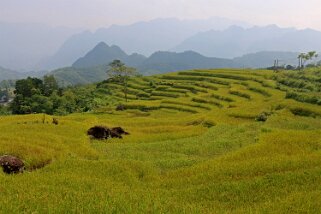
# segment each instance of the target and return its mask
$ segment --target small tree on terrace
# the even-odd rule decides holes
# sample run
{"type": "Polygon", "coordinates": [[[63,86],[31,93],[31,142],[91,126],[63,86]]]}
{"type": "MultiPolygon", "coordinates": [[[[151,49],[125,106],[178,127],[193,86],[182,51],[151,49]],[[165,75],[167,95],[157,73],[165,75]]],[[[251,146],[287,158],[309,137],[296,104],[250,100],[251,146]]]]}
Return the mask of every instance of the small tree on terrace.
{"type": "Polygon", "coordinates": [[[127,102],[128,86],[128,81],[130,77],[135,75],[137,73],[135,68],[129,67],[127,67],[124,63],[119,60],[115,60],[109,64],[109,68],[107,71],[108,78],[113,80],[114,81],[119,83],[123,86],[123,90],[126,102],[127,102]]]}

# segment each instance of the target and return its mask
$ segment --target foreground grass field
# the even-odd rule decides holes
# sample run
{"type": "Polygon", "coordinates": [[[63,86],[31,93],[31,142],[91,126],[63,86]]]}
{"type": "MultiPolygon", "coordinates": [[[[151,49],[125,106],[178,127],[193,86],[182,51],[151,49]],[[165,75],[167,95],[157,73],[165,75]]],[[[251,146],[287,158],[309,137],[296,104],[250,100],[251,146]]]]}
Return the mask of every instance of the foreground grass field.
{"type": "Polygon", "coordinates": [[[187,71],[165,75],[132,79],[130,83],[130,102],[124,103],[120,86],[110,83],[100,85],[97,91],[97,97],[104,97],[105,90],[113,93],[110,106],[98,108],[94,113],[76,114],[58,118],[59,126],[51,124],[52,117],[47,115],[8,116],[0,118],[0,154],[11,154],[21,157],[26,163],[28,171],[23,174],[10,176],[0,173],[0,213],[7,213],[321,213],[321,140],[320,71],[274,73],[270,71],[218,70],[187,71]],[[131,133],[122,140],[116,139],[101,141],[90,140],[86,134],[86,129],[98,124],[113,126],[121,126],[131,133]],[[127,111],[113,111],[118,103],[126,105],[127,111]]]}

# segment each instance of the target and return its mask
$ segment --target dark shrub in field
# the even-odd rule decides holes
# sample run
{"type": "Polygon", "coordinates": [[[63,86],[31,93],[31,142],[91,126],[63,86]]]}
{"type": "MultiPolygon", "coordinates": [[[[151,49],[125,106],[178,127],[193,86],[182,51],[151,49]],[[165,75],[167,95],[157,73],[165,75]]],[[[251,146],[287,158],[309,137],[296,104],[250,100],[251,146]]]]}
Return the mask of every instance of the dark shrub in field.
{"type": "Polygon", "coordinates": [[[110,138],[122,138],[122,135],[129,135],[129,133],[124,130],[124,129],[120,127],[116,127],[112,128],[111,129],[105,126],[94,126],[87,131],[87,135],[89,135],[96,139],[102,140],[110,138]]]}
{"type": "Polygon", "coordinates": [[[122,127],[115,127],[111,129],[113,131],[119,133],[117,134],[122,134],[129,135],[129,133],[125,131],[122,127]]]}
{"type": "Polygon", "coordinates": [[[123,129],[124,128],[119,127],[115,127],[110,130],[111,136],[113,138],[122,138],[121,134],[122,135],[128,135],[130,134],[123,129]]]}
{"type": "Polygon", "coordinates": [[[57,118],[53,118],[52,122],[54,125],[58,125],[59,123],[58,119],[57,118]]]}
{"type": "Polygon", "coordinates": [[[99,140],[107,139],[111,136],[110,129],[108,127],[102,126],[96,126],[91,128],[87,131],[87,135],[89,135],[96,139],[101,139],[99,140]]]}
{"type": "Polygon", "coordinates": [[[12,174],[21,173],[24,171],[25,166],[23,162],[23,161],[16,157],[8,155],[5,155],[0,157],[0,164],[2,167],[4,172],[8,174],[12,174]]]}
{"type": "Polygon", "coordinates": [[[255,120],[258,121],[263,122],[267,121],[268,117],[272,114],[268,112],[263,112],[257,116],[255,120]]]}
{"type": "Polygon", "coordinates": [[[119,105],[116,107],[116,111],[122,111],[126,110],[126,107],[123,105],[119,105]]]}

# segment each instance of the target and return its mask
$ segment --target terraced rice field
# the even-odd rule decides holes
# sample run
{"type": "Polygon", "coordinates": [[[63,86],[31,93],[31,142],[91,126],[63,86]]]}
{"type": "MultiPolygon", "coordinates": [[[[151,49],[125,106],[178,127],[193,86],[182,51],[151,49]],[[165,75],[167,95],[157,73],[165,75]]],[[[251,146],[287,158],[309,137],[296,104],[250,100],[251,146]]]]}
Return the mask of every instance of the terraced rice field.
{"type": "Polygon", "coordinates": [[[129,101],[125,102],[122,87],[114,83],[101,84],[95,92],[97,96],[106,99],[106,105],[99,108],[95,112],[58,117],[59,126],[51,124],[52,116],[44,115],[9,116],[0,118],[0,154],[11,154],[21,157],[26,163],[28,171],[24,174],[11,176],[0,173],[0,213],[7,213],[319,213],[321,209],[321,114],[320,102],[321,98],[321,73],[317,71],[307,71],[299,73],[295,71],[277,73],[261,70],[236,70],[223,69],[186,71],[156,76],[132,78],[128,85],[129,101]],[[98,124],[122,127],[131,134],[123,139],[109,139],[105,141],[90,140],[86,133],[86,129],[98,124]],[[126,111],[116,111],[115,107],[120,104],[125,105],[126,111]],[[262,122],[262,115],[267,115],[262,122]],[[105,95],[107,91],[112,95],[105,95]]]}

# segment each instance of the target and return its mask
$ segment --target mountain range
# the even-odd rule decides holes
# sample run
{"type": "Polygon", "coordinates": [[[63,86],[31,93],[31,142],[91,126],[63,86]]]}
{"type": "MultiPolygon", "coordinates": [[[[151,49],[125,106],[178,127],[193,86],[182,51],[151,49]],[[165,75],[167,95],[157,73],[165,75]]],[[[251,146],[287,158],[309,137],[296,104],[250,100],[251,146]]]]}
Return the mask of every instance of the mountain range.
{"type": "Polygon", "coordinates": [[[109,47],[105,42],[101,42],[96,46],[83,57],[79,58],[75,63],[73,63],[72,67],[77,68],[86,68],[98,66],[102,65],[106,65],[116,59],[118,59],[122,61],[129,66],[136,67],[142,74],[153,73],[151,74],[166,72],[198,68],[212,68],[235,67],[239,67],[241,64],[234,63],[233,60],[209,57],[206,57],[192,51],[187,51],[180,53],[171,52],[163,51],[157,51],[147,58],[142,55],[136,53],[129,55],[119,47],[114,45],[109,47]]]}
{"type": "Polygon", "coordinates": [[[86,83],[98,82],[106,79],[106,72],[109,63],[116,59],[123,61],[128,66],[134,67],[138,70],[140,74],[146,75],[150,75],[182,70],[202,69],[225,68],[231,68],[250,67],[255,68],[272,66],[276,56],[280,61],[280,63],[296,65],[297,57],[298,53],[290,52],[260,52],[246,55],[232,59],[228,59],[211,57],[207,57],[193,51],[178,52],[159,51],[155,52],[149,57],[145,57],[137,53],[129,55],[119,47],[114,45],[110,46],[103,42],[100,42],[90,51],[82,57],[75,61],[71,67],[62,68],[55,70],[50,73],[56,77],[61,85],[88,84],[86,83]],[[292,62],[290,63],[283,63],[285,62],[292,62]]]}
{"type": "Polygon", "coordinates": [[[106,79],[106,72],[109,63],[116,59],[122,60],[127,66],[135,67],[139,73],[145,75],[154,74],[158,74],[166,72],[199,68],[213,68],[236,67],[240,66],[232,60],[206,57],[192,51],[188,51],[180,53],[161,51],[156,52],[149,57],[148,58],[136,53],[129,55],[119,47],[114,45],[110,46],[103,42],[101,42],[84,56],[75,61],[71,67],[60,68],[51,72],[50,74],[54,75],[58,81],[60,85],[67,86],[67,85],[84,84],[101,81],[106,79]]]}
{"type": "MultiPolygon", "coordinates": [[[[202,69],[225,68],[239,68],[243,67],[256,68],[263,68],[272,66],[275,59],[279,59],[279,65],[286,65],[290,64],[295,66],[297,63],[297,57],[299,53],[291,52],[266,51],[248,54],[231,59],[227,59],[214,57],[207,57],[193,51],[176,52],[162,51],[158,51],[154,53],[149,57],[136,53],[132,54],[128,54],[118,46],[114,45],[110,46],[103,42],[99,42],[95,47],[82,57],[78,59],[69,67],[60,68],[49,73],[52,74],[58,79],[61,85],[85,84],[104,80],[106,77],[106,72],[109,63],[116,59],[123,61],[128,66],[135,67],[142,75],[150,75],[182,70],[202,69]]],[[[6,79],[16,79],[23,78],[30,76],[40,77],[48,73],[46,72],[29,72],[21,73],[0,67],[0,81],[6,79]]]]}
{"type": "Polygon", "coordinates": [[[216,68],[239,67],[262,68],[273,65],[274,60],[278,59],[280,65],[296,65],[299,52],[266,51],[258,52],[244,55],[240,57],[236,57],[232,59],[219,58],[215,57],[207,57],[194,51],[175,52],[163,51],[158,51],[154,53],[149,57],[144,57],[146,56],[137,53],[129,55],[119,47],[114,45],[110,46],[103,42],[102,41],[84,56],[80,58],[73,63],[72,67],[77,68],[85,68],[94,67],[102,65],[106,65],[115,59],[119,59],[129,66],[138,68],[143,74],[149,73],[156,74],[154,73],[200,68],[216,68]]]}
{"type": "Polygon", "coordinates": [[[281,28],[275,25],[263,26],[253,26],[244,22],[215,17],[207,20],[181,20],[173,18],[166,18],[134,23],[129,25],[115,25],[105,28],[101,28],[93,32],[61,27],[52,27],[40,24],[24,24],[0,23],[0,66],[19,71],[42,70],[53,70],[58,68],[70,66],[94,47],[101,41],[111,45],[119,46],[132,57],[126,57],[126,62],[131,63],[139,61],[137,65],[156,52],[180,52],[193,51],[209,57],[232,59],[247,54],[265,51],[270,52],[304,52],[313,50],[321,51],[321,32],[310,29],[299,30],[294,28],[281,28]]]}
{"type": "MultiPolygon", "coordinates": [[[[93,50],[88,52],[85,56],[80,58],[74,63],[72,67],[67,67],[54,70],[50,74],[55,75],[62,85],[78,84],[82,84],[100,81],[106,78],[106,71],[108,67],[108,63],[115,59],[120,59],[128,65],[137,68],[139,72],[145,75],[154,74],[172,71],[185,70],[199,68],[248,67],[256,68],[263,67],[268,67],[272,65],[276,56],[280,59],[280,63],[287,62],[291,62],[287,59],[291,59],[292,63],[285,63],[288,64],[296,65],[296,57],[299,53],[285,52],[262,52],[246,55],[232,59],[227,59],[207,57],[192,51],[188,51],[180,53],[161,51],[156,52],[147,58],[139,54],[135,54],[127,55],[122,49],[117,46],[109,46],[101,41],[93,50]]],[[[23,73],[0,67],[0,81],[9,79],[13,80],[28,77],[26,76],[41,77],[49,72],[46,71],[38,72],[23,72],[23,73]]]]}
{"type": "MultiPolygon", "coordinates": [[[[294,28],[281,28],[275,25],[259,27],[233,26],[228,27],[228,22],[225,29],[214,29],[216,22],[213,20],[205,22],[182,21],[174,19],[159,19],[148,22],[137,23],[129,26],[115,26],[105,29],[100,29],[94,33],[86,32],[75,35],[65,42],[61,48],[51,60],[52,64],[47,66],[54,68],[64,66],[69,66],[80,57],[84,55],[98,43],[102,41],[111,44],[117,45],[121,47],[128,53],[139,53],[146,56],[158,51],[164,51],[179,52],[192,51],[197,52],[205,56],[231,59],[247,54],[266,51],[271,52],[304,52],[314,50],[321,51],[321,32],[310,29],[298,30],[294,28]],[[203,26],[208,22],[212,24],[205,27],[203,26]]],[[[142,59],[142,55],[136,56],[142,59]]]]}
{"type": "Polygon", "coordinates": [[[271,25],[263,27],[258,27],[244,28],[237,26],[232,26],[227,29],[222,31],[212,30],[199,33],[187,39],[183,42],[171,50],[176,51],[181,51],[192,50],[207,56],[229,58],[241,56],[245,54],[263,51],[276,51],[299,52],[305,52],[313,50],[317,51],[321,51],[321,32],[310,29],[298,30],[294,28],[281,28],[275,25],[271,25]]]}
{"type": "MultiPolygon", "coordinates": [[[[321,32],[310,29],[298,30],[294,28],[281,28],[275,25],[259,27],[242,22],[221,18],[214,18],[206,20],[183,20],[167,18],[121,26],[116,25],[106,28],[101,28],[94,32],[86,31],[79,33],[80,29],[72,29],[60,27],[50,27],[39,24],[16,24],[0,23],[0,65],[9,69],[0,68],[0,80],[22,78],[28,75],[40,76],[47,70],[54,70],[57,74],[57,68],[61,73],[65,70],[82,73],[91,72],[90,68],[101,70],[101,66],[105,66],[114,59],[120,59],[130,66],[135,67],[144,74],[152,74],[173,71],[200,68],[247,67],[255,68],[272,66],[275,59],[279,59],[281,64],[297,65],[297,53],[314,50],[321,51],[321,32]],[[21,74],[12,70],[23,71],[34,70],[43,72],[32,72],[21,74]]],[[[86,76],[94,75],[93,71],[86,76]]],[[[82,80],[75,83],[83,82],[82,80]]]]}
{"type": "Polygon", "coordinates": [[[46,62],[42,64],[44,68],[52,69],[71,65],[75,61],[79,58],[84,55],[98,43],[102,41],[108,44],[121,46],[127,53],[140,53],[147,56],[157,51],[166,51],[174,47],[190,37],[200,32],[207,31],[212,29],[221,30],[228,28],[229,26],[236,25],[244,27],[252,26],[244,22],[222,18],[216,17],[205,20],[181,20],[174,18],[155,19],[150,21],[134,23],[135,24],[121,26],[117,25],[113,25],[108,28],[101,28],[94,32],[86,31],[74,35],[67,40],[65,42],[57,52],[46,62]]]}

